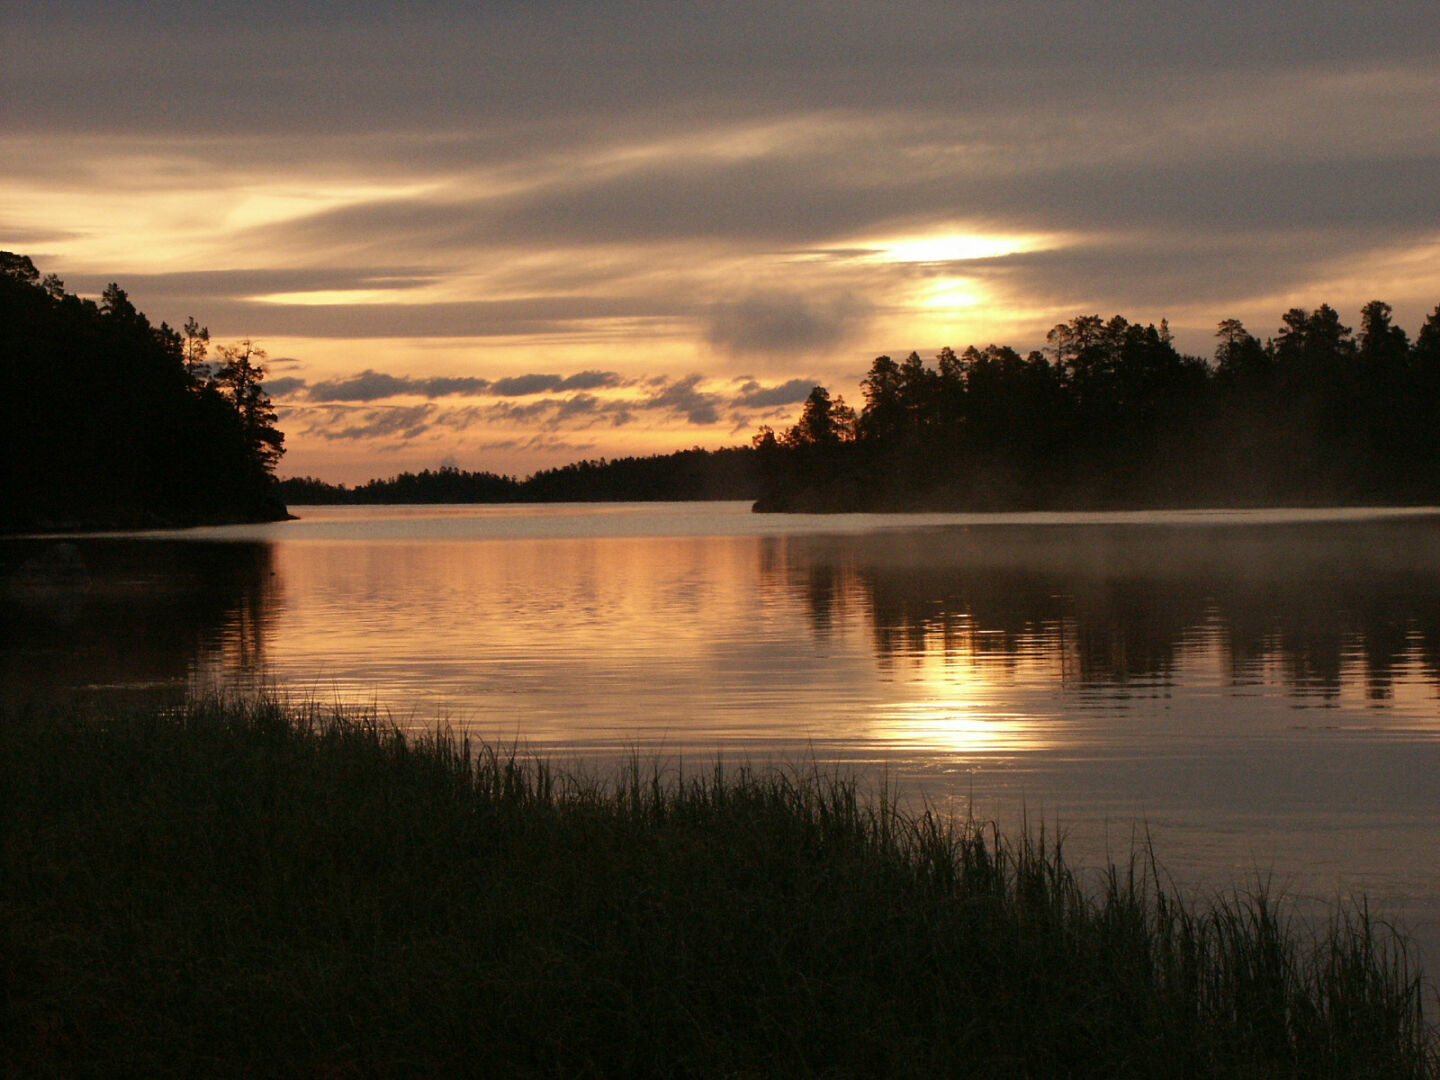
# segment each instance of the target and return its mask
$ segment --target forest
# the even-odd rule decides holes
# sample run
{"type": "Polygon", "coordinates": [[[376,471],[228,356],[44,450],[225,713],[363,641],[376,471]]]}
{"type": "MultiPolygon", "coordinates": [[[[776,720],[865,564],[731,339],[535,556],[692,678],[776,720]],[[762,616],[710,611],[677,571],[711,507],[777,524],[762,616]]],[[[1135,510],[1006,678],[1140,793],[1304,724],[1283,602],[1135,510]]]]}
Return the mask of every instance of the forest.
{"type": "Polygon", "coordinates": [[[216,347],[212,358],[208,331],[190,318],[182,330],[152,325],[116,283],[108,286],[99,302],[68,294],[55,274],[42,277],[29,257],[0,251],[0,405],[5,499],[0,504],[0,532],[177,526],[282,519],[287,515],[272,473],[285,447],[264,385],[264,352],[249,341],[216,347]]]}
{"type": "Polygon", "coordinates": [[[451,465],[372,480],[352,488],[308,477],[281,480],[279,490],[288,504],[404,504],[521,502],[753,500],[759,488],[759,453],[753,447],[730,447],[713,450],[694,448],[663,455],[587,460],[537,472],[522,480],[489,472],[470,472],[451,465]]]}
{"type": "Polygon", "coordinates": [[[900,363],[885,355],[876,358],[861,386],[865,401],[859,413],[821,385],[813,388],[795,425],[779,433],[763,427],[753,440],[762,467],[757,511],[1056,510],[1440,503],[1440,306],[1431,313],[1413,340],[1393,322],[1391,306],[1379,300],[1364,305],[1357,334],[1331,306],[1286,311],[1279,332],[1262,342],[1234,318],[1219,323],[1213,360],[1179,353],[1167,328],[1083,315],[1050,330],[1046,348],[1023,356],[1006,346],[940,350],[932,367],[913,351],[900,363]]]}

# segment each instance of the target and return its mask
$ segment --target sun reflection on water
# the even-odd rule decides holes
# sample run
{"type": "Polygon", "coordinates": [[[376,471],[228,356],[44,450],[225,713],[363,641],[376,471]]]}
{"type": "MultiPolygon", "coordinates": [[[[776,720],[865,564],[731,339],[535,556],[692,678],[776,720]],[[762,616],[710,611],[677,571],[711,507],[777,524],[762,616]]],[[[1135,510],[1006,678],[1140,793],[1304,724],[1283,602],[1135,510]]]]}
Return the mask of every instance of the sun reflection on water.
{"type": "Polygon", "coordinates": [[[1046,718],[998,709],[983,703],[940,699],[885,703],[876,707],[873,716],[877,737],[897,750],[923,750],[971,756],[1015,753],[1047,749],[1052,743],[1053,733],[1046,718]]]}

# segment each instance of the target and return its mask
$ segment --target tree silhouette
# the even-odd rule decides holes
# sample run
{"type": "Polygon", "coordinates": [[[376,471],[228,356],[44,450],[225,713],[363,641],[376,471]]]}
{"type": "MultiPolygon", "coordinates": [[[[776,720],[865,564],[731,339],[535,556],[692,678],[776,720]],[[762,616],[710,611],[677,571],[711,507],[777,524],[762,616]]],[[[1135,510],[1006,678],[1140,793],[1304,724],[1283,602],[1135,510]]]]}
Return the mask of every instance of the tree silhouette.
{"type": "Polygon", "coordinates": [[[0,427],[4,434],[5,501],[0,511],[0,529],[184,524],[283,517],[271,473],[284,443],[255,369],[239,398],[201,379],[186,355],[201,333],[187,329],[188,339],[164,323],[154,327],[117,283],[108,284],[98,303],[68,294],[54,274],[42,279],[28,257],[0,251],[0,427]]]}
{"type": "Polygon", "coordinates": [[[283,453],[283,435],[275,426],[277,415],[263,387],[265,351],[248,339],[232,346],[219,346],[218,353],[222,362],[214,381],[229,395],[240,421],[249,452],[268,470],[273,468],[283,453]]]}
{"type": "Polygon", "coordinates": [[[791,447],[805,447],[810,446],[831,447],[854,439],[856,416],[840,396],[832,400],[824,386],[815,386],[805,400],[799,420],[782,438],[783,445],[791,447]]]}
{"type": "Polygon", "coordinates": [[[1004,345],[939,350],[932,368],[914,351],[899,365],[887,354],[876,358],[861,385],[866,400],[851,441],[829,435],[828,393],[818,386],[805,403],[800,419],[764,456],[764,508],[878,509],[1247,505],[1274,503],[1433,502],[1440,497],[1440,306],[1429,317],[1412,344],[1382,300],[1363,308],[1358,339],[1330,305],[1285,311],[1276,337],[1263,344],[1235,318],[1219,323],[1214,363],[1178,352],[1168,327],[1084,314],[1049,330],[1046,350],[1023,357],[1004,345]]]}

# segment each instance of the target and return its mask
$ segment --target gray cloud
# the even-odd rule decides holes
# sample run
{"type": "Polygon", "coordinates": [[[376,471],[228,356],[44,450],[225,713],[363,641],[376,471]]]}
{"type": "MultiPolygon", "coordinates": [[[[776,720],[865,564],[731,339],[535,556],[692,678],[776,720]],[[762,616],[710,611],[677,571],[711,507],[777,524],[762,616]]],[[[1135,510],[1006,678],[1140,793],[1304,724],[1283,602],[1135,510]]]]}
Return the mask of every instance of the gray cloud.
{"type": "Polygon", "coordinates": [[[484,378],[459,376],[407,379],[408,384],[411,388],[408,392],[431,398],[460,395],[470,395],[493,392],[493,383],[484,378]]]}
{"type": "MultiPolygon", "coordinates": [[[[257,266],[244,269],[155,273],[127,273],[123,284],[131,294],[142,294],[166,305],[223,297],[235,300],[270,294],[364,290],[409,290],[432,284],[437,278],[436,270],[401,266],[278,268],[257,266]]],[[[66,283],[69,289],[83,294],[100,293],[112,278],[85,273],[66,283]]]]}
{"type": "Polygon", "coordinates": [[[616,387],[622,385],[624,381],[617,373],[594,370],[586,370],[564,378],[560,383],[559,390],[587,390],[616,387]]]}
{"type": "Polygon", "coordinates": [[[303,434],[317,436],[332,441],[348,441],[396,439],[403,442],[417,439],[433,427],[436,419],[436,406],[428,403],[409,407],[390,406],[355,410],[336,408],[294,414],[304,423],[303,434]]]}
{"type": "MultiPolygon", "coordinates": [[[[492,337],[559,333],[584,327],[589,320],[604,319],[644,320],[674,314],[676,306],[662,297],[657,300],[595,297],[538,297],[509,301],[491,301],[333,305],[259,303],[221,299],[203,304],[203,319],[218,336],[363,338],[492,337]]],[[[158,320],[167,309],[139,290],[127,290],[135,304],[158,320]]]]}
{"type": "MultiPolygon", "coordinates": [[[[625,383],[617,373],[592,370],[583,371],[570,376],[551,374],[528,374],[491,380],[483,378],[458,376],[421,378],[388,374],[366,369],[358,375],[343,379],[318,382],[309,387],[308,399],[318,402],[366,402],[401,396],[420,396],[430,398],[467,395],[490,395],[504,397],[521,397],[548,393],[616,387],[625,383]]],[[[291,391],[305,385],[303,380],[290,380],[286,388],[291,391]]]]}
{"type": "Polygon", "coordinates": [[[670,382],[648,399],[642,407],[672,412],[683,415],[691,424],[704,425],[716,423],[719,419],[719,411],[722,401],[718,395],[699,391],[697,387],[703,377],[697,374],[670,382]]]}
{"type": "Polygon", "coordinates": [[[804,401],[816,384],[816,379],[793,379],[781,384],[767,387],[754,380],[744,383],[732,404],[738,407],[761,408],[770,408],[794,404],[804,401]]]}
{"type": "Polygon", "coordinates": [[[825,299],[779,292],[749,295],[738,300],[717,304],[711,309],[705,335],[708,342],[726,352],[736,354],[811,353],[836,346],[863,325],[871,311],[869,303],[851,294],[825,299]]]}
{"type": "Polygon", "coordinates": [[[621,427],[635,422],[636,418],[632,403],[614,400],[603,400],[582,392],[567,398],[547,398],[522,404],[504,402],[488,407],[485,414],[490,421],[498,424],[524,426],[536,432],[578,431],[598,427],[621,427]]]}
{"type": "Polygon", "coordinates": [[[501,396],[527,396],[557,390],[562,381],[558,375],[528,374],[520,376],[499,379],[492,385],[493,392],[501,396]]]}
{"type": "Polygon", "coordinates": [[[367,369],[361,373],[348,379],[318,382],[311,386],[308,395],[312,401],[372,401],[412,393],[413,380],[367,369]]]}
{"type": "Polygon", "coordinates": [[[500,396],[525,396],[542,393],[575,390],[587,390],[619,386],[624,382],[617,373],[590,370],[567,377],[551,374],[532,374],[498,379],[490,386],[490,392],[500,396]]]}
{"type": "Polygon", "coordinates": [[[5,0],[1,99],[27,103],[12,123],[37,131],[72,131],[89,126],[120,132],[355,134],[364,131],[406,131],[423,124],[446,130],[481,116],[501,130],[549,116],[555,122],[686,106],[687,121],[698,111],[913,106],[939,99],[946,107],[982,107],[998,93],[1056,107],[1055,83],[1072,86],[1072,95],[1097,87],[1125,89],[1169,73],[1212,72],[1220,78],[1281,67],[1344,70],[1381,62],[1431,63],[1440,49],[1440,16],[1429,0],[1311,5],[1297,29],[1293,6],[1276,2],[1074,4],[1027,0],[1007,4],[842,0],[796,9],[752,0],[725,5],[573,4],[432,4],[420,9],[378,3],[353,5],[209,4],[200,23],[162,6],[144,11],[93,1],[46,6],[5,0]],[[176,43],[182,39],[187,63],[176,63],[176,43]],[[896,75],[896,60],[903,57],[909,78],[896,75]]]}
{"type": "Polygon", "coordinates": [[[582,392],[565,397],[546,397],[523,403],[506,401],[486,407],[486,416],[498,423],[528,425],[539,430],[582,429],[601,425],[619,427],[641,422],[647,415],[679,418],[692,425],[704,426],[718,422],[726,403],[720,395],[700,390],[703,375],[694,374],[678,379],[661,376],[643,382],[651,388],[648,396],[641,399],[609,399],[582,392]]]}
{"type": "Polygon", "coordinates": [[[296,377],[283,377],[267,379],[264,384],[266,390],[272,397],[283,398],[294,394],[298,391],[305,389],[307,383],[305,379],[296,377]]]}
{"type": "MultiPolygon", "coordinates": [[[[458,433],[495,425],[526,428],[537,435],[599,427],[622,427],[642,422],[647,417],[679,418],[692,425],[705,426],[719,422],[726,403],[721,396],[698,389],[703,377],[696,373],[680,379],[658,378],[647,397],[637,400],[601,398],[586,392],[541,397],[538,392],[501,396],[502,401],[443,409],[431,403],[413,406],[353,404],[349,402],[372,402],[394,394],[413,392],[399,387],[423,385],[426,380],[407,380],[368,371],[345,383],[314,384],[309,397],[324,404],[288,408],[286,416],[302,424],[302,432],[332,441],[394,438],[409,440],[442,431],[458,433]],[[536,398],[527,402],[512,400],[523,395],[536,398]]],[[[610,373],[584,372],[578,383],[604,376],[605,386],[614,381],[610,373]]],[[[548,388],[571,380],[545,376],[548,388]]]]}

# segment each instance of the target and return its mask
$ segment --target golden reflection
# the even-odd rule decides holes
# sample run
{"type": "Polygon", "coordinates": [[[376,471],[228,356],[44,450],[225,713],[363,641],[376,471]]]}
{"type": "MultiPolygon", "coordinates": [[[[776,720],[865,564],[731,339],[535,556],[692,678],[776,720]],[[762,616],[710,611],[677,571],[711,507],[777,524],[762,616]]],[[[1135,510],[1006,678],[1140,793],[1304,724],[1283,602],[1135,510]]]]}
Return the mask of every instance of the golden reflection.
{"type": "Polygon", "coordinates": [[[1052,649],[1025,648],[1000,641],[964,616],[922,631],[895,659],[909,662],[890,667],[891,677],[901,684],[899,699],[876,706],[872,720],[874,735],[891,746],[970,756],[1054,749],[1059,741],[1053,718],[1028,699],[1032,688],[1053,685],[1061,676],[1062,658],[1052,649]]]}
{"type": "Polygon", "coordinates": [[[885,742],[898,748],[913,748],[969,755],[1026,752],[1053,748],[1055,741],[1051,725],[1040,717],[995,709],[976,701],[947,700],[943,699],[888,703],[877,707],[874,716],[875,734],[885,742]]]}

